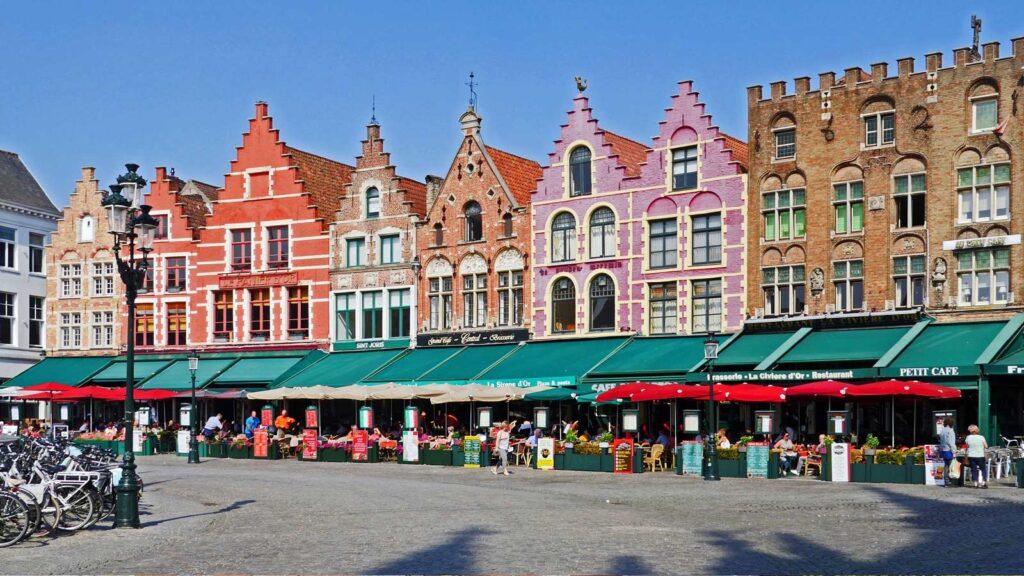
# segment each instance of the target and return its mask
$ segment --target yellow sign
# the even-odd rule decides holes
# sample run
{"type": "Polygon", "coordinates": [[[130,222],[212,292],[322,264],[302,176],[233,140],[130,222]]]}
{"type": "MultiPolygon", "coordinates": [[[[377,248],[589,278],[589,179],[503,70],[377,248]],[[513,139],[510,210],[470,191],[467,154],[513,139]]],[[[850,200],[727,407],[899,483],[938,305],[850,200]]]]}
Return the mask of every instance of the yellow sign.
{"type": "Polygon", "coordinates": [[[555,448],[553,438],[540,438],[537,443],[537,470],[553,470],[555,466],[554,461],[555,448]]]}

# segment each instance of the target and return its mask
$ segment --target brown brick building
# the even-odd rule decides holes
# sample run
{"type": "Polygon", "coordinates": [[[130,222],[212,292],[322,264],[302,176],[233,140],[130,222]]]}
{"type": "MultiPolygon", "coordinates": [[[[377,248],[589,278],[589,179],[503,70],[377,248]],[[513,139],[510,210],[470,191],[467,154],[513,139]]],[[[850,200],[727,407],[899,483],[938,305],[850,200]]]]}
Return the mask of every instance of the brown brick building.
{"type": "Polygon", "coordinates": [[[809,77],[796,78],[792,95],[784,82],[772,82],[768,99],[759,85],[748,89],[750,161],[750,191],[748,203],[748,315],[776,316],[922,308],[944,320],[962,317],[1005,316],[1024,307],[1024,249],[1021,244],[1024,215],[1024,168],[1018,156],[1024,151],[1024,104],[1018,101],[1023,91],[1024,38],[1012,40],[1012,56],[1001,56],[998,42],[954,50],[952,63],[944,66],[941,52],[926,55],[924,70],[915,70],[914,58],[899,59],[893,76],[885,63],[873,64],[869,72],[858,68],[820,74],[817,89],[812,90],[809,77]]]}
{"type": "Polygon", "coordinates": [[[529,262],[531,230],[529,211],[530,194],[542,172],[538,163],[485,145],[480,133],[481,118],[472,106],[459,118],[464,136],[447,174],[439,186],[433,182],[428,183],[427,214],[416,236],[421,265],[419,299],[420,344],[446,343],[454,331],[481,331],[482,340],[497,341],[525,338],[525,330],[529,328],[531,313],[529,308],[530,280],[529,262]],[[500,335],[492,336],[494,330],[501,331],[500,335]]]}

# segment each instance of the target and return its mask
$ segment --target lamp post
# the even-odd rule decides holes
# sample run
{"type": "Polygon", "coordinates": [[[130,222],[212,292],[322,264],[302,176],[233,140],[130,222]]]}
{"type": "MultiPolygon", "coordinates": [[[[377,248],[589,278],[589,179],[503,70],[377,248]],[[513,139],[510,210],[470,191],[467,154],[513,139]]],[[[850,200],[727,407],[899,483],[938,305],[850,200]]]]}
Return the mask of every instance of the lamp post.
{"type": "Polygon", "coordinates": [[[188,464],[196,464],[200,463],[198,448],[197,431],[197,421],[196,419],[198,412],[196,408],[196,374],[199,362],[199,354],[194,350],[188,354],[188,366],[191,378],[191,401],[189,413],[190,435],[189,441],[188,464]]]}
{"type": "Polygon", "coordinates": [[[142,189],[147,182],[137,174],[139,166],[135,164],[126,164],[127,173],[117,177],[117,183],[109,187],[110,191],[102,202],[107,212],[109,232],[114,236],[113,250],[120,278],[125,285],[128,311],[127,320],[129,329],[126,350],[126,387],[124,420],[125,436],[121,479],[117,489],[114,528],[140,528],[138,505],[139,485],[133,449],[134,399],[134,351],[136,332],[135,318],[137,292],[143,285],[149,265],[148,254],[152,251],[157,225],[156,219],[150,215],[150,206],[143,204],[142,189]],[[126,247],[127,259],[121,257],[121,248],[126,247]],[[142,257],[136,260],[136,248],[142,257]]]}
{"type": "Polygon", "coordinates": [[[718,424],[714,401],[714,387],[713,364],[718,355],[718,342],[713,332],[708,332],[704,345],[704,358],[708,365],[709,391],[707,425],[707,433],[709,446],[704,471],[703,479],[707,481],[720,481],[716,437],[718,424]]]}

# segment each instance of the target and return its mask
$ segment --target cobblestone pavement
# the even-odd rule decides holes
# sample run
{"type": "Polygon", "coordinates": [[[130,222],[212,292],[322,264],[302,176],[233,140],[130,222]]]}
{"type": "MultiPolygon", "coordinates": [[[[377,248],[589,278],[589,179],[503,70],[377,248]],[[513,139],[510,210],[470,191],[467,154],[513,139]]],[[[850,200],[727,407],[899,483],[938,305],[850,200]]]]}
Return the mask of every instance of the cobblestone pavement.
{"type": "Polygon", "coordinates": [[[770,481],[727,479],[713,484],[668,473],[622,476],[600,473],[514,469],[511,477],[493,476],[489,471],[389,464],[351,464],[213,459],[191,467],[179,458],[162,456],[139,459],[147,487],[143,502],[142,531],[97,529],[0,550],[0,574],[132,573],[565,573],[608,574],[753,573],[1024,573],[1024,491],[997,485],[986,491],[891,485],[842,485],[792,478],[770,481]]]}

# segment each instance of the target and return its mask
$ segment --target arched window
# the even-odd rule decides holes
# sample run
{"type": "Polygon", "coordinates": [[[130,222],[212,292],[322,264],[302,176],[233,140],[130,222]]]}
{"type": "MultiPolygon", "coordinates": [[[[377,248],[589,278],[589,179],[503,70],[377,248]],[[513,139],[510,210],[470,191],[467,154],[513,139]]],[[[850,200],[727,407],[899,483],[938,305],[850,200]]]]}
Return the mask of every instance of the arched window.
{"type": "Polygon", "coordinates": [[[570,196],[574,196],[587,195],[591,194],[591,154],[589,149],[584,146],[577,146],[570,154],[570,196]]]}
{"type": "Polygon", "coordinates": [[[380,195],[379,191],[376,187],[372,187],[366,190],[366,212],[367,218],[378,218],[380,214],[380,195]]]}
{"type": "Polygon", "coordinates": [[[611,278],[605,274],[601,274],[593,279],[590,284],[590,331],[598,331],[615,330],[615,287],[611,278]]]}
{"type": "Polygon", "coordinates": [[[552,332],[559,333],[565,333],[576,332],[575,285],[567,278],[560,278],[555,282],[552,292],[552,313],[553,317],[552,332]]]}
{"type": "Polygon", "coordinates": [[[611,209],[603,207],[594,211],[590,218],[589,236],[590,248],[590,258],[598,258],[611,257],[615,255],[615,216],[611,209]]]}
{"type": "Polygon", "coordinates": [[[470,242],[481,240],[483,236],[482,229],[482,224],[481,207],[476,201],[470,201],[464,206],[465,226],[465,241],[470,242]]]}
{"type": "Polygon", "coordinates": [[[441,223],[436,223],[433,228],[434,230],[434,246],[441,246],[444,244],[443,227],[441,223]]]}
{"type": "Polygon", "coordinates": [[[574,216],[568,212],[562,212],[556,216],[552,224],[551,241],[551,262],[558,262],[571,261],[575,259],[576,224],[574,216]]]}
{"type": "Polygon", "coordinates": [[[511,213],[507,211],[507,213],[503,215],[503,236],[509,237],[513,236],[513,218],[511,213]]]}

